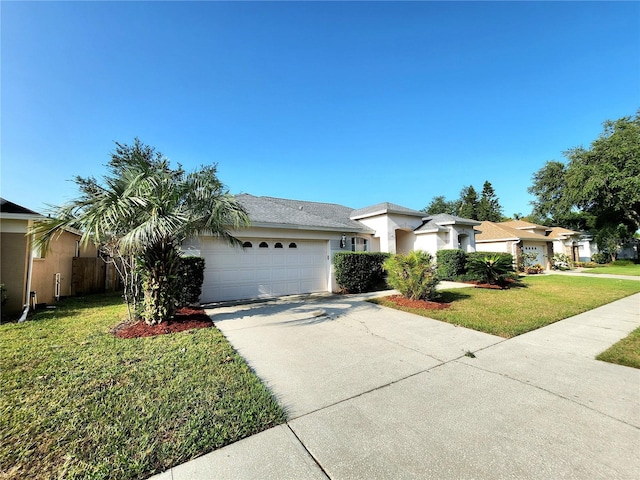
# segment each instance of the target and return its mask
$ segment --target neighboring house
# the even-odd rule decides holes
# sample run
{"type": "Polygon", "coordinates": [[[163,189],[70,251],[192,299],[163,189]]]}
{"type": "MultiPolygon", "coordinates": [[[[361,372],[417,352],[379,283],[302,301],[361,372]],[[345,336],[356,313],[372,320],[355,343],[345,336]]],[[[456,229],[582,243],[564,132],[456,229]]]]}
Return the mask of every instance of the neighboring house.
{"type": "Polygon", "coordinates": [[[591,262],[593,254],[598,253],[598,249],[596,244],[593,238],[590,234],[586,233],[581,233],[578,243],[578,257],[580,262],[591,262]]]}
{"type": "Polygon", "coordinates": [[[33,252],[33,273],[30,292],[34,292],[34,302],[39,303],[53,304],[62,297],[83,293],[103,291],[106,265],[98,256],[96,247],[92,245],[81,246],[81,232],[66,230],[55,236],[50,243],[49,248],[45,251],[35,248],[33,252]],[[98,283],[103,288],[82,288],[85,283],[84,279],[91,285],[98,283]]]}
{"type": "Polygon", "coordinates": [[[484,220],[476,230],[475,240],[478,251],[511,253],[514,257],[514,261],[519,265],[522,261],[522,253],[536,254],[536,258],[532,263],[541,265],[546,269],[550,268],[550,260],[553,256],[553,244],[551,239],[544,235],[549,228],[520,221],[514,221],[497,223],[484,220]]]}
{"type": "Polygon", "coordinates": [[[580,244],[582,235],[581,233],[560,227],[552,227],[548,236],[553,242],[553,248],[554,254],[565,254],[573,262],[581,261],[580,248],[580,244]]]}
{"type": "MultiPolygon", "coordinates": [[[[71,231],[65,231],[51,241],[49,248],[46,252],[34,247],[32,236],[27,233],[35,221],[46,219],[42,215],[1,198],[0,217],[1,223],[0,282],[6,286],[7,302],[3,309],[3,315],[17,318],[22,310],[29,304],[42,303],[51,304],[61,297],[71,295],[73,278],[72,269],[74,258],[88,257],[90,263],[94,263],[99,266],[104,262],[96,260],[98,252],[94,246],[82,247],[80,243],[80,233],[71,231]]],[[[104,269],[100,272],[104,275],[104,269]]]]}
{"type": "Polygon", "coordinates": [[[247,228],[231,233],[243,243],[243,248],[231,247],[216,237],[204,236],[186,243],[182,248],[188,253],[205,258],[205,270],[201,301],[208,302],[266,297],[337,290],[332,265],[333,254],[340,251],[377,251],[393,253],[405,253],[415,249],[425,250],[435,255],[438,250],[461,248],[467,251],[475,251],[474,228],[481,222],[445,215],[429,216],[423,213],[390,203],[384,203],[357,210],[336,204],[301,201],[244,194],[236,197],[248,213],[252,224],[247,228]]]}
{"type": "Polygon", "coordinates": [[[31,210],[4,199],[0,198],[0,283],[4,285],[7,300],[2,309],[3,317],[18,317],[25,306],[29,301],[29,295],[32,276],[32,238],[26,234],[35,221],[44,219],[41,215],[31,210]]]}

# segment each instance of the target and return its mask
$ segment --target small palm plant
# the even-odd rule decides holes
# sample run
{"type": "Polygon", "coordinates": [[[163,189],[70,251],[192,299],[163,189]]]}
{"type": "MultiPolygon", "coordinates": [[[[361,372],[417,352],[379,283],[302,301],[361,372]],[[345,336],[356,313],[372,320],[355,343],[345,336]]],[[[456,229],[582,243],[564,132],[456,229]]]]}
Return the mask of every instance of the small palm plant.
{"type": "Polygon", "coordinates": [[[467,265],[468,272],[474,274],[483,282],[493,285],[502,285],[506,283],[506,279],[509,273],[514,271],[511,256],[497,253],[495,254],[469,258],[467,265]]]}
{"type": "Polygon", "coordinates": [[[383,267],[388,274],[387,282],[393,288],[397,289],[403,296],[412,300],[429,300],[435,298],[436,294],[436,285],[440,282],[436,275],[436,267],[433,261],[433,257],[430,253],[422,251],[413,251],[406,255],[397,254],[390,257],[384,262],[383,267]]]}

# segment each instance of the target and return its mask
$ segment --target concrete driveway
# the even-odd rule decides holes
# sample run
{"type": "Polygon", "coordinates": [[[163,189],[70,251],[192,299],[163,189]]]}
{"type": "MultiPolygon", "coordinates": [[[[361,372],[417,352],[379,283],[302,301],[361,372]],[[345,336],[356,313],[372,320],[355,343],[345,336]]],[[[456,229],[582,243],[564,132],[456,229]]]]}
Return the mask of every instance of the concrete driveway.
{"type": "Polygon", "coordinates": [[[365,296],[316,295],[254,304],[214,308],[207,313],[275,394],[289,412],[289,422],[179,466],[157,477],[166,479],[223,478],[369,479],[373,478],[496,479],[517,478],[640,479],[640,370],[595,361],[593,357],[640,325],[640,294],[509,340],[363,302],[365,296]],[[464,355],[472,351],[476,358],[464,355]]]}

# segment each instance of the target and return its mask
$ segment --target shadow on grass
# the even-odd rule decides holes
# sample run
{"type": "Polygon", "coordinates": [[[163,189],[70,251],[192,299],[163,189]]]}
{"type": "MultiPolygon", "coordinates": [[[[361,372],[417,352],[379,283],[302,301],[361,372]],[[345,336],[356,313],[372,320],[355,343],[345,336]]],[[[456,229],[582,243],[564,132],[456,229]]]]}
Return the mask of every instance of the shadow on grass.
{"type": "Polygon", "coordinates": [[[438,297],[434,301],[442,303],[452,303],[456,301],[467,299],[471,297],[471,295],[464,293],[464,290],[457,289],[459,290],[450,290],[440,291],[438,297]]]}
{"type": "Polygon", "coordinates": [[[29,314],[28,321],[39,321],[57,318],[60,316],[72,316],[80,314],[84,310],[89,308],[113,307],[126,304],[120,292],[109,292],[104,293],[84,295],[73,297],[66,297],[62,299],[54,304],[40,307],[33,312],[29,314]]]}

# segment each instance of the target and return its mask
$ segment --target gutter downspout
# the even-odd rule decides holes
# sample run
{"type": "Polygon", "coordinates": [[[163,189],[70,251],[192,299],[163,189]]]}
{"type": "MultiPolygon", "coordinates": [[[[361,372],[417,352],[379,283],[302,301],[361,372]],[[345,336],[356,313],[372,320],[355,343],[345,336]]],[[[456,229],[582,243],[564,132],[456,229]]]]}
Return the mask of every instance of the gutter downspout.
{"type": "Polygon", "coordinates": [[[33,258],[33,254],[32,235],[30,235],[28,245],[29,257],[27,269],[27,274],[25,299],[25,303],[23,312],[21,316],[18,321],[20,323],[24,322],[26,319],[30,309],[30,298],[32,274],[33,258]]]}

